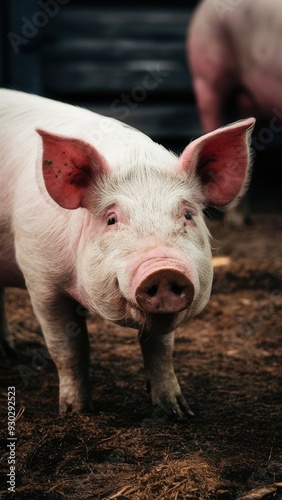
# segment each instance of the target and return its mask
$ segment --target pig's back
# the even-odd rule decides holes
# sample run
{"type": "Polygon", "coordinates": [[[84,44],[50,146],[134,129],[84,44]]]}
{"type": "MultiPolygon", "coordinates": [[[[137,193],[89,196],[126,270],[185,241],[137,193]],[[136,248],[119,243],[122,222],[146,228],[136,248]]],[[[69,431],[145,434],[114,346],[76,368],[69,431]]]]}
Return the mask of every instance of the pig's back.
{"type": "Polygon", "coordinates": [[[260,107],[271,114],[271,110],[275,105],[280,107],[282,103],[282,59],[281,55],[282,39],[282,7],[281,0],[258,0],[255,2],[252,0],[246,0],[226,15],[226,21],[233,45],[243,85],[253,94],[260,107]]]}
{"type": "Polygon", "coordinates": [[[242,3],[226,14],[226,23],[232,36],[234,47],[240,53],[240,58],[246,66],[262,66],[271,72],[275,71],[281,75],[281,53],[282,31],[282,10],[281,0],[256,0],[256,3],[252,0],[245,0],[242,3]]]}
{"type": "Polygon", "coordinates": [[[28,151],[34,160],[40,139],[34,129],[41,128],[53,133],[82,139],[94,146],[106,157],[112,169],[131,168],[131,163],[135,162],[141,166],[145,161],[166,169],[175,164],[175,156],[163,147],[153,141],[143,133],[113,118],[100,115],[89,110],[30,94],[0,88],[0,123],[4,132],[3,144],[5,145],[6,161],[14,160],[14,154],[11,158],[11,147],[16,149],[15,154],[17,158],[21,157],[21,165],[25,159],[22,154],[28,151]]]}
{"type": "MultiPolygon", "coordinates": [[[[35,172],[38,150],[41,144],[41,139],[36,132],[37,128],[49,131],[53,133],[82,139],[94,146],[104,155],[109,153],[113,156],[114,143],[124,144],[128,137],[128,142],[142,134],[126,126],[117,121],[78,107],[29,94],[0,88],[1,161],[1,206],[11,206],[12,199],[16,194],[18,185],[24,186],[29,178],[29,189],[37,190],[35,172]]],[[[115,168],[115,160],[110,167],[115,168]]]]}

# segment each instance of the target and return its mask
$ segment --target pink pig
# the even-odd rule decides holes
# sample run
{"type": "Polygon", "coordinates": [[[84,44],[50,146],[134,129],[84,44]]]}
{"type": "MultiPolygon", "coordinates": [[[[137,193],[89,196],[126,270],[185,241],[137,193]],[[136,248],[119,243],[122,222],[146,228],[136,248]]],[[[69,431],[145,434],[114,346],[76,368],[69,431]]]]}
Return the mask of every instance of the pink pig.
{"type": "MultiPolygon", "coordinates": [[[[167,414],[181,418],[192,413],[181,392],[172,364],[173,330],[201,311],[209,299],[213,274],[209,234],[202,211],[207,204],[222,207],[231,203],[242,194],[248,177],[250,136],[254,123],[253,118],[238,122],[204,136],[188,145],[179,158],[138,131],[115,120],[75,107],[36,96],[8,90],[1,90],[2,157],[1,162],[1,223],[2,245],[0,255],[0,286],[27,287],[35,313],[40,323],[50,353],[58,369],[60,386],[59,407],[61,412],[91,409],[91,395],[89,381],[89,348],[85,317],[81,306],[113,322],[138,329],[147,379],[153,402],[167,414]]],[[[3,351],[9,344],[3,306],[0,339],[3,351]]]]}
{"type": "Polygon", "coordinates": [[[243,89],[238,101],[242,117],[252,115],[258,116],[271,117],[277,122],[281,116],[282,106],[282,0],[203,0],[195,11],[188,31],[187,48],[189,64],[192,75],[194,88],[204,131],[208,132],[224,125],[224,109],[227,99],[235,88],[243,89]]]}

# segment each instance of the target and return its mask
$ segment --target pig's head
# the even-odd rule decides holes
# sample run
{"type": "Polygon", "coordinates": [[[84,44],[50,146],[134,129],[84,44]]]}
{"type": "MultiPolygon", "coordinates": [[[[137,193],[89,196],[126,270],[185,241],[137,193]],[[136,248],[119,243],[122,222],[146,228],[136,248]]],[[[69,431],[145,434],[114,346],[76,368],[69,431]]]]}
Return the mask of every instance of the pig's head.
{"type": "Polygon", "coordinates": [[[106,319],[151,332],[168,333],[202,310],[209,299],[213,274],[209,233],[204,221],[203,210],[207,205],[225,207],[239,198],[245,189],[250,161],[249,142],[255,119],[247,119],[217,130],[190,143],[179,158],[141,134],[137,134],[122,151],[103,150],[104,156],[91,145],[83,141],[38,131],[43,140],[43,176],[47,192],[59,206],[69,210],[78,209],[85,211],[86,228],[79,243],[76,267],[77,285],[80,302],[91,311],[97,312],[106,319]]]}

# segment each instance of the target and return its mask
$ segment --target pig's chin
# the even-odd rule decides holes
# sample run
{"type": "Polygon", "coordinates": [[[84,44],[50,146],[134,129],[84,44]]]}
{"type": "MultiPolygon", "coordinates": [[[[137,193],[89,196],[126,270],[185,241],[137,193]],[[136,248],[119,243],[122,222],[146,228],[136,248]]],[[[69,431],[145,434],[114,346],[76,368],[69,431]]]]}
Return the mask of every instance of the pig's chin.
{"type": "Polygon", "coordinates": [[[180,313],[168,313],[166,314],[152,314],[146,317],[146,322],[144,326],[144,331],[153,334],[166,334],[172,331],[183,323],[183,320],[179,319],[180,313]]]}
{"type": "Polygon", "coordinates": [[[187,320],[189,315],[187,310],[177,313],[148,314],[145,314],[141,309],[137,308],[131,304],[127,303],[126,312],[124,319],[116,321],[119,325],[124,326],[130,327],[138,329],[141,333],[146,332],[152,334],[166,334],[172,331],[176,328],[180,326],[187,320]]]}

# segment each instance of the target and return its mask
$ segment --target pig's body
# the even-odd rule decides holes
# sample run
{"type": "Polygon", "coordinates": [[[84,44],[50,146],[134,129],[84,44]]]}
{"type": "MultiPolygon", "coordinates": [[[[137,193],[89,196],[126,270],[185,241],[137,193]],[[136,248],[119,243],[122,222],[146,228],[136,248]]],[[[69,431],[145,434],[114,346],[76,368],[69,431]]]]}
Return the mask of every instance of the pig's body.
{"type": "MultiPolygon", "coordinates": [[[[253,123],[251,119],[200,139],[187,147],[180,159],[139,132],[116,121],[85,110],[23,93],[1,90],[1,220],[0,283],[2,288],[8,286],[27,287],[49,350],[58,368],[60,383],[60,411],[80,410],[91,407],[89,380],[89,352],[84,310],[81,305],[105,318],[124,325],[138,328],[147,377],[151,387],[153,403],[161,407],[168,413],[189,414],[190,410],[181,393],[172,365],[173,330],[203,309],[209,298],[212,279],[212,269],[209,236],[201,211],[208,202],[220,206],[226,205],[241,193],[247,176],[249,131],[253,123]],[[232,183],[221,172],[224,157],[232,183]],[[230,148],[234,150],[234,161],[230,159],[230,148]]],[[[7,324],[2,310],[0,341],[3,349],[7,348],[7,324]]]]}
{"type": "Polygon", "coordinates": [[[188,32],[188,57],[192,75],[194,87],[204,131],[208,132],[224,125],[224,108],[226,100],[234,89],[239,88],[244,90],[240,97],[239,104],[242,116],[247,116],[251,114],[266,116],[273,116],[273,109],[282,110],[282,58],[281,54],[282,40],[282,19],[281,0],[244,0],[240,2],[230,2],[210,0],[203,0],[194,13],[188,32]]]}

